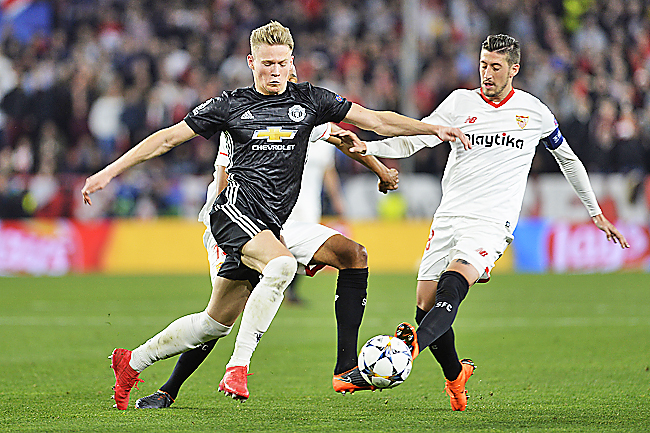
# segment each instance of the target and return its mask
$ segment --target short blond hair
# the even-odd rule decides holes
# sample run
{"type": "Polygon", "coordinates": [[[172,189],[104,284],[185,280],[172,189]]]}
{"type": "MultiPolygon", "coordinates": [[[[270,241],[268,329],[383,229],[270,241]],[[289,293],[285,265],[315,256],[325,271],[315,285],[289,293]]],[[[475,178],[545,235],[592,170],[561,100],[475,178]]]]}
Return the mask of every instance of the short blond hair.
{"type": "Polygon", "coordinates": [[[254,50],[261,45],[265,44],[270,45],[285,45],[289,47],[292,52],[295,44],[294,43],[290,30],[276,21],[272,21],[267,24],[252,31],[250,38],[251,54],[254,54],[254,50]]]}

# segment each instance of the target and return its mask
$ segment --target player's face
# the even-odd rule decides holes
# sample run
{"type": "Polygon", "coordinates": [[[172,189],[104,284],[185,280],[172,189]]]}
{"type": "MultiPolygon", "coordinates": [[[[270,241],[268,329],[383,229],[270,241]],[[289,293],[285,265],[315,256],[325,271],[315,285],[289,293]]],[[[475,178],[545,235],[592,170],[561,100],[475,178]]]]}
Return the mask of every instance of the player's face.
{"type": "Polygon", "coordinates": [[[512,88],[512,80],[519,70],[519,64],[509,65],[505,54],[482,50],[481,52],[479,69],[481,81],[481,89],[486,98],[493,102],[497,103],[503,100],[509,93],[512,88]]]}
{"type": "Polygon", "coordinates": [[[272,45],[262,44],[254,49],[252,54],[247,57],[249,67],[253,72],[256,91],[266,95],[279,94],[285,91],[288,78],[293,59],[291,49],[285,45],[272,45]]]}

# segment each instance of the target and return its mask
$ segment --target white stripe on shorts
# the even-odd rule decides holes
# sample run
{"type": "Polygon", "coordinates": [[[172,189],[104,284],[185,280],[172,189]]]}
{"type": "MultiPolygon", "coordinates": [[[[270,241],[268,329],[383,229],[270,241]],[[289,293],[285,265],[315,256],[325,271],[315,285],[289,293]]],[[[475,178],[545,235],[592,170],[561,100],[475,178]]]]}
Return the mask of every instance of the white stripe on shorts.
{"type": "Polygon", "coordinates": [[[235,207],[237,192],[239,185],[233,182],[233,188],[226,188],[226,193],[228,202],[221,207],[225,214],[247,234],[252,238],[262,230],[247,216],[241,213],[241,211],[235,207]]]}

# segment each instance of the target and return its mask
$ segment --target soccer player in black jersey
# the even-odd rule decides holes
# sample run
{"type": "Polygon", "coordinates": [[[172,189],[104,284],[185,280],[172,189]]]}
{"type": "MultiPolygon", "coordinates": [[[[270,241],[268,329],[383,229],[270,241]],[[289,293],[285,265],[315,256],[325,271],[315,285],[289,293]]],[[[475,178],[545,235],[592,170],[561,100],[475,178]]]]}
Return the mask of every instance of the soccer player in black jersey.
{"type": "MultiPolygon", "coordinates": [[[[446,141],[460,140],[466,148],[472,147],[460,129],[428,124],[388,111],[373,111],[350,102],[328,90],[305,83],[296,84],[287,82],[292,63],[293,39],[289,30],[277,22],[272,22],[251,32],[251,53],[247,58],[254,80],[254,86],[226,92],[201,104],[177,124],[152,134],[105,168],[87,179],[82,191],[84,202],[91,205],[90,195],[106,186],[111,179],[130,167],[164,153],[197,135],[209,138],[217,132],[228,131],[233,139],[230,159],[228,187],[217,197],[211,215],[212,232],[218,245],[228,254],[219,272],[209,303],[204,311],[177,319],[161,332],[134,350],[114,349],[111,364],[116,377],[114,398],[118,409],[125,410],[128,406],[130,390],[140,381],[139,373],[155,362],[194,348],[200,344],[227,335],[236,319],[243,309],[248,297],[247,281],[260,279],[256,289],[262,288],[271,301],[281,298],[297,269],[296,260],[279,239],[279,230],[294,206],[299,190],[309,136],[313,127],[323,123],[344,121],[384,136],[432,134],[446,141]]],[[[261,304],[257,315],[270,323],[275,313],[261,304]]]]}
{"type": "MultiPolygon", "coordinates": [[[[368,278],[367,254],[364,247],[334,230],[314,223],[291,221],[291,216],[281,231],[288,249],[305,268],[306,274],[313,276],[317,270],[326,265],[338,269],[335,303],[335,314],[337,326],[337,356],[333,379],[333,387],[336,392],[352,393],[358,390],[373,389],[361,376],[357,366],[358,334],[365,308],[368,278]]],[[[265,331],[258,326],[257,319],[248,308],[244,308],[234,350],[218,389],[234,399],[244,400],[249,397],[247,376],[252,355],[265,331]]],[[[212,340],[180,355],[169,379],[155,392],[136,401],[135,408],[160,409],[170,407],[175,401],[182,385],[205,360],[216,344],[216,340],[212,340]]],[[[341,148],[341,140],[324,131],[339,128],[332,125],[322,125],[312,131],[311,145],[317,136],[340,148],[345,153],[365,165],[379,177],[378,189],[384,193],[397,188],[398,180],[397,171],[386,167],[374,157],[348,153],[346,148],[341,148]]],[[[209,186],[206,206],[213,203],[215,196],[227,186],[227,174],[225,168],[230,161],[226,145],[229,137],[221,136],[219,154],[215,164],[214,182],[209,186]]],[[[204,234],[204,245],[207,251],[211,278],[215,276],[224,258],[213,239],[206,239],[204,234]]],[[[282,299],[280,298],[267,306],[277,310],[282,299]]],[[[289,81],[298,82],[297,76],[292,68],[289,81]]],[[[204,207],[199,214],[199,220],[209,225],[205,220],[204,207]]],[[[260,290],[256,290],[252,290],[249,300],[260,295],[260,290]]],[[[315,156],[310,148],[310,159],[315,156]]]]}

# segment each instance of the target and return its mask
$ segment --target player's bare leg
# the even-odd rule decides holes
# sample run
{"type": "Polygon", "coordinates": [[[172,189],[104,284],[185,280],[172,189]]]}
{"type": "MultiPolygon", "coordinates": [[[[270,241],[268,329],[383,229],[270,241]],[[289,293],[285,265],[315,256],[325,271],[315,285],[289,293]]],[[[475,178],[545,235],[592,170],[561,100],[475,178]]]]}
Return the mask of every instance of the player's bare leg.
{"type": "MultiPolygon", "coordinates": [[[[242,247],[241,256],[242,263],[250,268],[262,273],[267,265],[273,260],[280,257],[284,257],[293,258],[293,256],[286,247],[275,236],[270,230],[263,230],[256,235],[242,247]]],[[[289,282],[295,273],[290,276],[289,282]]]]}

